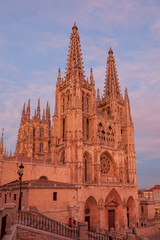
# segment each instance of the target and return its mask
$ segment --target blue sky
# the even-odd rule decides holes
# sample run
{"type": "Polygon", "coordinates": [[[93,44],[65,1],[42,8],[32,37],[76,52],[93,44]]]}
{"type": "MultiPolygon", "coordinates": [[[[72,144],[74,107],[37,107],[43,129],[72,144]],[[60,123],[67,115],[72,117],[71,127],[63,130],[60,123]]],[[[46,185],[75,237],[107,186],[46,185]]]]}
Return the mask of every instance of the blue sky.
{"type": "Polygon", "coordinates": [[[8,149],[14,151],[20,120],[23,103],[31,99],[32,113],[33,113],[40,96],[42,109],[44,108],[48,99],[51,106],[51,113],[53,116],[54,110],[54,97],[58,68],[62,68],[62,76],[64,76],[70,36],[72,29],[73,23],[76,22],[79,29],[85,73],[89,78],[89,70],[92,66],[96,87],[100,88],[101,95],[103,92],[107,57],[107,53],[111,45],[114,52],[122,95],[127,86],[131,105],[131,111],[135,129],[135,140],[137,160],[137,173],[138,187],[142,188],[151,187],[156,184],[160,184],[160,74],[160,0],[154,0],[80,0],[1,0],[0,3],[0,115],[0,128],[5,128],[5,143],[8,149]]]}

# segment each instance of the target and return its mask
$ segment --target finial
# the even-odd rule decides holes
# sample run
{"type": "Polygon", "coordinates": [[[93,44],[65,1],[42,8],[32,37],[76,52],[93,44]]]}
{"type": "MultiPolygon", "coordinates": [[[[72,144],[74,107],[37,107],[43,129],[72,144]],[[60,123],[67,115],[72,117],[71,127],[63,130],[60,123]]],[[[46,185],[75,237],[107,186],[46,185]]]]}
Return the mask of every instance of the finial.
{"type": "Polygon", "coordinates": [[[74,22],[74,26],[73,24],[72,31],[75,27],[78,31],[78,28],[76,24],[76,22],[74,22]]]}
{"type": "Polygon", "coordinates": [[[110,48],[108,54],[111,55],[113,55],[113,51],[111,47],[110,48]]]}
{"type": "Polygon", "coordinates": [[[98,102],[100,100],[99,89],[98,87],[97,92],[97,96],[98,102]]]}
{"type": "Polygon", "coordinates": [[[90,84],[94,83],[93,78],[93,71],[91,67],[90,72],[90,84]]]}
{"type": "Polygon", "coordinates": [[[42,119],[44,122],[45,118],[45,109],[43,109],[43,114],[42,119]]]}
{"type": "Polygon", "coordinates": [[[34,118],[38,117],[37,116],[36,110],[35,108],[34,118]]]}
{"type": "Polygon", "coordinates": [[[28,104],[26,112],[26,118],[29,119],[30,119],[30,98],[28,101],[28,104]]]}
{"type": "Polygon", "coordinates": [[[22,117],[25,117],[25,104],[24,102],[22,113],[22,117]]]}
{"type": "Polygon", "coordinates": [[[38,98],[37,113],[37,118],[40,119],[40,99],[38,98]]]}
{"type": "Polygon", "coordinates": [[[2,137],[3,139],[4,132],[4,128],[2,128],[2,137]]]}
{"type": "Polygon", "coordinates": [[[61,71],[59,67],[58,72],[58,78],[61,78],[61,71]]]}

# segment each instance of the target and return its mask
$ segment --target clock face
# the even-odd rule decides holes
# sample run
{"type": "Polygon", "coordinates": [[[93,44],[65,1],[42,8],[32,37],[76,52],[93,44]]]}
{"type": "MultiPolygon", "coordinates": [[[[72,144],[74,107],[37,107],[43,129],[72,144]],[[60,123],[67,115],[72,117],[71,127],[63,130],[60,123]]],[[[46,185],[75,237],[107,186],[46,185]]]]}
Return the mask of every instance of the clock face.
{"type": "Polygon", "coordinates": [[[110,161],[107,156],[106,157],[105,155],[101,157],[101,173],[106,174],[110,171],[110,161]]]}

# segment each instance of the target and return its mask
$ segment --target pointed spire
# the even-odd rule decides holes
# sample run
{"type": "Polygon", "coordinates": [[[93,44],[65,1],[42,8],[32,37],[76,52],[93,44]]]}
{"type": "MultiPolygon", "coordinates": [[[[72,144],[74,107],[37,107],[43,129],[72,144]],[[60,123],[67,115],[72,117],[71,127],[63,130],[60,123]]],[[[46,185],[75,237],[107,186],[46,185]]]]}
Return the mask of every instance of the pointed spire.
{"type": "Polygon", "coordinates": [[[30,98],[28,101],[28,104],[26,112],[26,119],[28,119],[29,121],[30,117],[30,98]]]}
{"type": "Polygon", "coordinates": [[[22,112],[21,121],[22,123],[24,121],[26,116],[25,115],[25,103],[24,103],[22,112]]]}
{"type": "Polygon", "coordinates": [[[2,132],[0,144],[0,155],[3,155],[3,138],[4,132],[4,128],[2,128],[2,132]]]}
{"type": "Polygon", "coordinates": [[[93,71],[91,67],[90,72],[90,84],[94,84],[93,75],[93,71]]]}
{"type": "Polygon", "coordinates": [[[49,121],[50,121],[50,107],[48,103],[48,102],[47,100],[46,113],[46,120],[49,121]]]}
{"type": "Polygon", "coordinates": [[[34,118],[36,119],[37,117],[37,113],[35,108],[34,118]]]}
{"type": "Polygon", "coordinates": [[[40,119],[40,99],[38,99],[37,112],[37,119],[40,119]]]}
{"type": "Polygon", "coordinates": [[[42,120],[45,121],[45,109],[43,109],[43,113],[42,120]]]}
{"type": "Polygon", "coordinates": [[[130,101],[129,100],[127,88],[125,90],[124,102],[125,106],[125,117],[127,126],[132,125],[133,125],[133,124],[130,111],[130,101]]]}
{"type": "Polygon", "coordinates": [[[78,26],[77,28],[76,23],[74,23],[74,26],[72,28],[72,33],[70,39],[70,45],[68,58],[66,74],[66,80],[68,80],[70,79],[70,75],[75,72],[75,69],[78,69],[78,74],[80,79],[83,78],[84,78],[84,74],[82,58],[81,56],[80,39],[78,32],[78,26]]]}
{"type": "Polygon", "coordinates": [[[59,67],[58,71],[57,84],[58,85],[60,85],[61,81],[61,71],[59,67]]]}
{"type": "Polygon", "coordinates": [[[97,90],[97,100],[100,101],[100,99],[99,88],[97,90]]]}
{"type": "Polygon", "coordinates": [[[111,46],[108,53],[107,66],[106,73],[105,84],[104,95],[105,99],[107,97],[117,98],[122,100],[122,97],[120,91],[118,78],[116,70],[115,61],[113,54],[113,53],[111,46]]]}

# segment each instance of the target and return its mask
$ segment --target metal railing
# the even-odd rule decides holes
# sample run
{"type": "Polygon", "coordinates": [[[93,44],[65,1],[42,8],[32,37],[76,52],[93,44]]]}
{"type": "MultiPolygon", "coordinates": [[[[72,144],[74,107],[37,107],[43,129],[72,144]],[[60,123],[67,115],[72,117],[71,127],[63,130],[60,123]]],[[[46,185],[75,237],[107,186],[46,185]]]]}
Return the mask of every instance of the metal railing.
{"type": "Polygon", "coordinates": [[[18,224],[20,224],[41,230],[56,234],[67,237],[75,239],[78,239],[78,228],[74,227],[72,228],[68,226],[67,225],[56,221],[39,213],[28,211],[18,211],[17,214],[18,214],[17,216],[18,224]]]}

